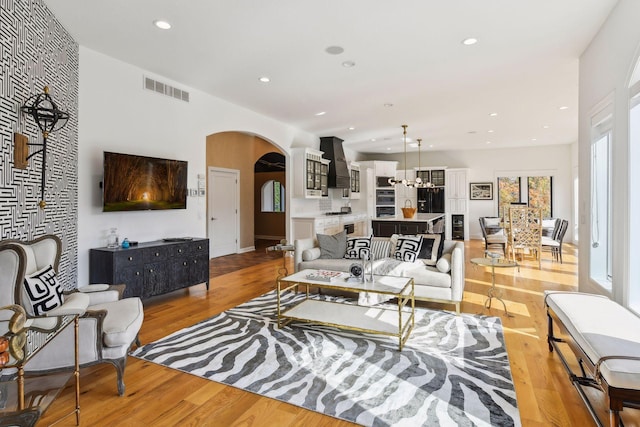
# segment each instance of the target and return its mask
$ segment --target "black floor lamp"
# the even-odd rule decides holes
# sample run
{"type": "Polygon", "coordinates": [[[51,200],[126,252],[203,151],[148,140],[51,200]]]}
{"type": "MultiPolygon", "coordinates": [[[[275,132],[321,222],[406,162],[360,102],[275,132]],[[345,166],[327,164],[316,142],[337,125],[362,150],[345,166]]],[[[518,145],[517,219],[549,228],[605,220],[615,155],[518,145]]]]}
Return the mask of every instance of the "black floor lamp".
{"type": "Polygon", "coordinates": [[[42,93],[30,97],[21,108],[22,111],[32,117],[42,132],[43,136],[43,144],[31,143],[27,145],[32,145],[41,146],[41,149],[27,156],[26,160],[37,154],[42,153],[41,199],[39,203],[40,208],[44,209],[46,203],[44,199],[46,171],[46,159],[47,139],[50,133],[61,129],[65,126],[69,118],[69,114],[60,110],[49,94],[49,87],[45,86],[42,93]]]}

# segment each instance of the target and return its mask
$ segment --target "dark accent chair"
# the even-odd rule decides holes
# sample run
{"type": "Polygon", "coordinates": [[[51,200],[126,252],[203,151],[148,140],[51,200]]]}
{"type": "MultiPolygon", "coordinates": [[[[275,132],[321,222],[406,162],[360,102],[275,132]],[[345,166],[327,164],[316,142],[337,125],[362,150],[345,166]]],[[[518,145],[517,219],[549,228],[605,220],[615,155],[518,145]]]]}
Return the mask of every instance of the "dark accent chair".
{"type": "Polygon", "coordinates": [[[505,233],[504,228],[500,225],[501,221],[501,217],[480,217],[479,221],[482,232],[485,245],[485,251],[494,250],[497,248],[501,250],[504,255],[506,256],[507,237],[505,233]]]}
{"type": "Polygon", "coordinates": [[[568,228],[568,220],[559,220],[559,225],[554,231],[552,237],[546,236],[542,236],[542,246],[543,250],[549,249],[551,252],[554,260],[562,262],[562,245],[564,237],[568,228]]]}

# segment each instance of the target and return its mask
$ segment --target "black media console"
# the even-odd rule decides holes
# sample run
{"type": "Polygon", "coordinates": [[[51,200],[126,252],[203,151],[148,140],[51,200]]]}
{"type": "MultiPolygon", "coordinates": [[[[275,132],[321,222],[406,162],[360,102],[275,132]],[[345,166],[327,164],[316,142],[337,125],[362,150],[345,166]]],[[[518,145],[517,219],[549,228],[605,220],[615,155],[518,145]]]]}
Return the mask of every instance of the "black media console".
{"type": "Polygon", "coordinates": [[[135,246],[127,248],[96,248],[90,250],[90,283],[126,284],[124,297],[137,296],[144,299],[201,283],[206,283],[207,291],[209,287],[209,239],[195,238],[188,240],[182,240],[142,242],[135,246]]]}

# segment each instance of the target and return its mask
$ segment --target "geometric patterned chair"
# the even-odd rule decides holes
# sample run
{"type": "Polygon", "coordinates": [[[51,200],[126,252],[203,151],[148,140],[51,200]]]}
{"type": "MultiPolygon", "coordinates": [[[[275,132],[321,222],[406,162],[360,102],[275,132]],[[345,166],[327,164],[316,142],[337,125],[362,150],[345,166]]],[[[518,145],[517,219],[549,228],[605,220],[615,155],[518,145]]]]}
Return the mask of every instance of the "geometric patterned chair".
{"type": "MultiPolygon", "coordinates": [[[[64,305],[83,300],[87,311],[79,320],[79,359],[81,367],[107,362],[116,367],[118,395],[122,396],[125,390],[124,371],[129,350],[135,341],[139,345],[138,336],[144,316],[142,303],[138,297],[121,299],[125,285],[87,285],[61,297],[63,287],[56,280],[61,255],[62,245],[60,239],[53,235],[46,235],[29,242],[10,240],[0,241],[0,307],[15,304],[22,306],[28,314],[28,320],[42,330],[50,330],[57,322],[56,314],[64,313],[64,305]]],[[[51,372],[74,369],[74,340],[73,327],[67,327],[25,364],[25,372],[51,372]]]]}
{"type": "Polygon", "coordinates": [[[525,250],[536,257],[540,268],[541,268],[542,234],[542,220],[541,209],[524,206],[509,206],[509,233],[508,240],[511,251],[511,258],[515,261],[515,252],[520,251],[524,254],[525,250]]]}

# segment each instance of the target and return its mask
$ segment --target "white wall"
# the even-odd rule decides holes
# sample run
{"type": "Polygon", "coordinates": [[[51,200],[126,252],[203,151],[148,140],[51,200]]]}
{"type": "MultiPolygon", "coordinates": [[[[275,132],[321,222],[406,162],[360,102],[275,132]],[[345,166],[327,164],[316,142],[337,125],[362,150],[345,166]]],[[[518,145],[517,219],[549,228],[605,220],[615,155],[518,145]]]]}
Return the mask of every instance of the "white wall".
{"type": "MultiPolygon", "coordinates": [[[[590,120],[595,106],[607,96],[613,96],[614,109],[613,142],[612,152],[613,160],[613,286],[612,298],[626,305],[627,300],[625,284],[630,280],[628,275],[630,262],[638,262],[629,258],[629,221],[633,220],[629,214],[629,173],[630,169],[629,148],[629,91],[628,87],[633,70],[638,58],[638,51],[640,40],[640,26],[637,21],[640,16],[640,2],[636,0],[620,0],[596,36],[580,58],[579,113],[580,211],[579,218],[583,225],[590,225],[590,120]]],[[[589,262],[590,226],[581,226],[579,247],[580,253],[579,282],[581,291],[606,293],[589,279],[589,262]]]]}
{"type": "MultiPolygon", "coordinates": [[[[572,144],[534,147],[472,150],[464,151],[430,151],[421,155],[422,167],[445,166],[451,168],[469,168],[469,182],[494,182],[494,199],[490,201],[475,201],[469,200],[469,236],[473,239],[480,239],[482,235],[478,220],[480,216],[496,216],[498,212],[496,180],[498,176],[544,174],[553,177],[553,216],[569,220],[570,224],[565,240],[571,241],[573,237],[570,233],[573,228],[572,188],[572,167],[574,163],[572,155],[572,144]]],[[[402,154],[379,156],[380,159],[404,162],[404,158],[402,154]]],[[[412,155],[407,158],[409,168],[417,167],[417,155],[412,155]]],[[[399,167],[404,168],[403,163],[399,167]]]]}
{"type": "Polygon", "coordinates": [[[138,241],[148,241],[174,236],[206,237],[206,202],[205,198],[189,197],[186,210],[103,213],[100,184],[102,177],[102,158],[104,150],[188,161],[189,188],[197,187],[197,174],[205,174],[205,139],[207,135],[225,131],[238,131],[256,134],[274,143],[287,152],[292,145],[318,146],[318,137],[225,101],[122,62],[81,46],[80,51],[78,187],[78,286],[89,283],[89,248],[106,246],[106,235],[111,227],[117,227],[120,237],[138,241]],[[148,76],[190,92],[190,102],[186,103],[143,89],[143,75],[148,76]]]}

